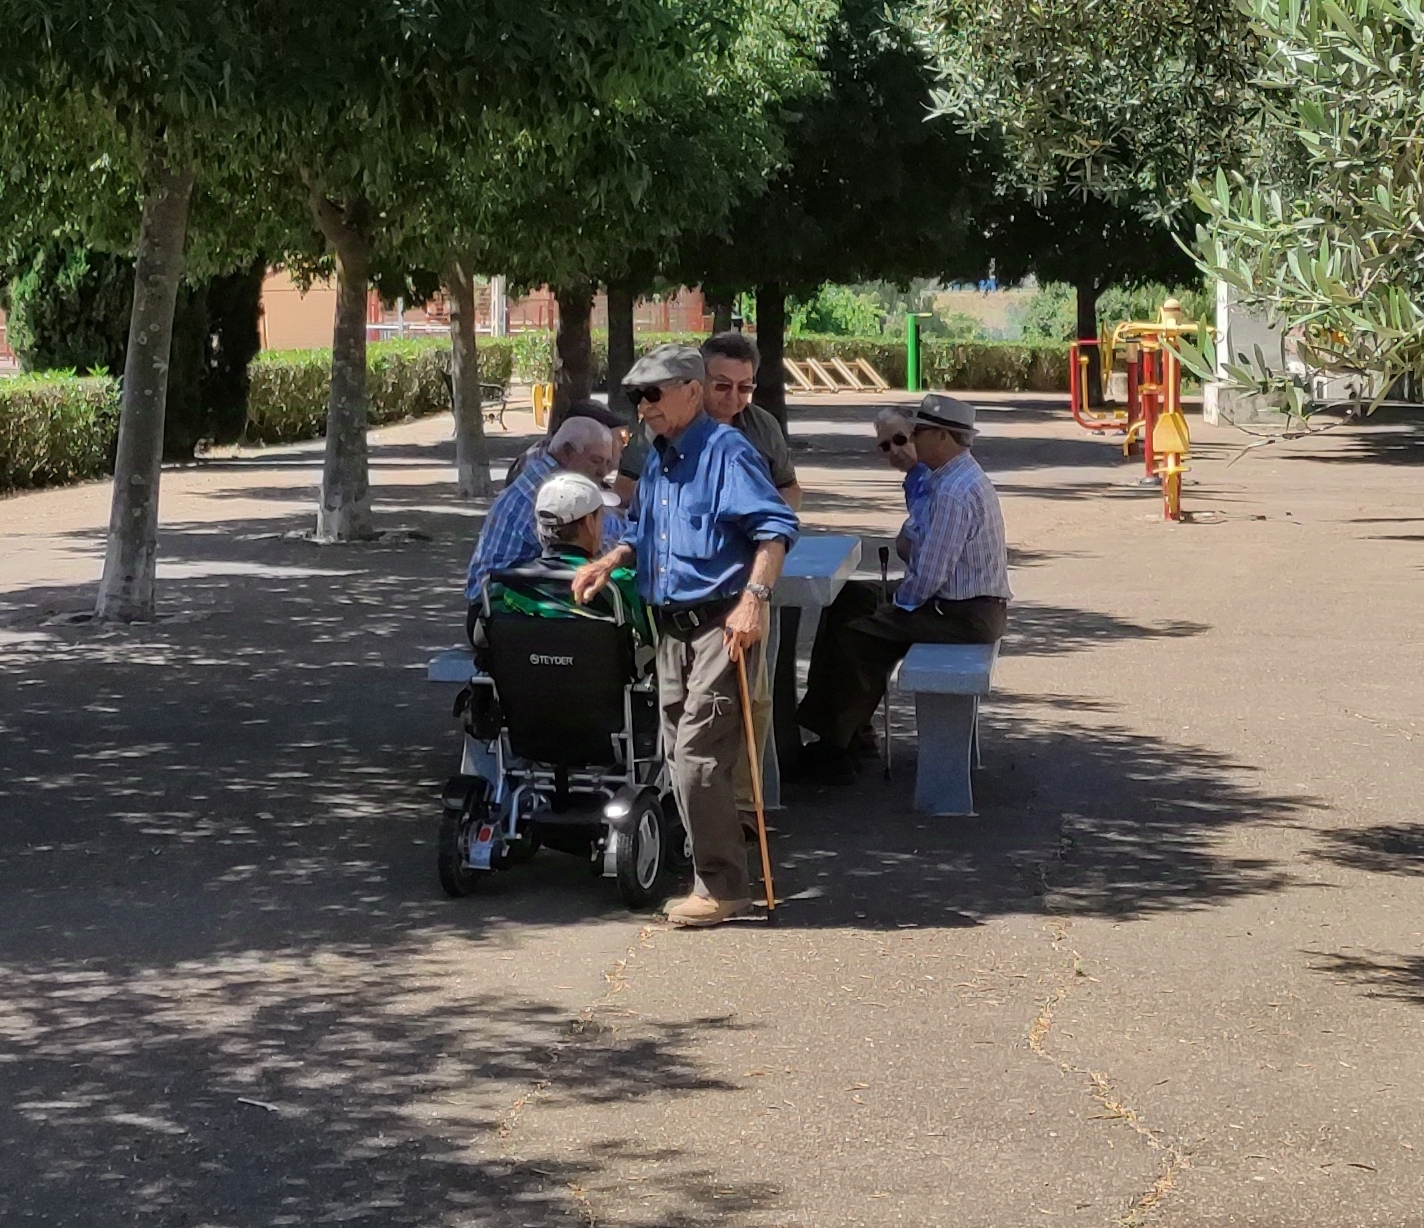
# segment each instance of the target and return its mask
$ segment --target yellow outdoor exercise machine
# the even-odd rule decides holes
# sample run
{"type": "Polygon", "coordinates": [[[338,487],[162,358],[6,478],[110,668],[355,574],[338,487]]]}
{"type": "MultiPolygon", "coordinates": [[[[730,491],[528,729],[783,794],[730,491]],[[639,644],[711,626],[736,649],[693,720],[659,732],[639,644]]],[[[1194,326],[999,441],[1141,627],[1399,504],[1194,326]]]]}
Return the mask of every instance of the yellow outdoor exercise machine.
{"type": "Polygon", "coordinates": [[[1181,366],[1174,343],[1183,336],[1196,335],[1203,326],[1183,319],[1179,301],[1171,297],[1163,304],[1156,322],[1125,322],[1117,325],[1103,348],[1103,371],[1112,371],[1121,351],[1127,378],[1127,407],[1099,413],[1088,406],[1090,349],[1101,345],[1097,340],[1078,340],[1070,345],[1070,408],[1077,423],[1097,434],[1108,430],[1122,432],[1124,456],[1141,448],[1148,482],[1161,485],[1164,519],[1180,520],[1182,475],[1189,470],[1190,441],[1188,424],[1181,410],[1181,366]]]}

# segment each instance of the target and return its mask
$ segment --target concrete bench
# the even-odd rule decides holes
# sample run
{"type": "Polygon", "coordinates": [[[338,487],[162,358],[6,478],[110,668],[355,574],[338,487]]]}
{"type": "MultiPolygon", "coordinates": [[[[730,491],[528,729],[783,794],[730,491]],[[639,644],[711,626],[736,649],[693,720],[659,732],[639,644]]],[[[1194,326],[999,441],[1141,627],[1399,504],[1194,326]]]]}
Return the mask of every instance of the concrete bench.
{"type": "Polygon", "coordinates": [[[980,697],[990,692],[993,668],[999,652],[999,641],[992,644],[915,644],[894,672],[892,683],[901,693],[914,693],[919,748],[914,806],[918,811],[939,815],[973,815],[971,768],[979,766],[978,713],[980,697]]]}

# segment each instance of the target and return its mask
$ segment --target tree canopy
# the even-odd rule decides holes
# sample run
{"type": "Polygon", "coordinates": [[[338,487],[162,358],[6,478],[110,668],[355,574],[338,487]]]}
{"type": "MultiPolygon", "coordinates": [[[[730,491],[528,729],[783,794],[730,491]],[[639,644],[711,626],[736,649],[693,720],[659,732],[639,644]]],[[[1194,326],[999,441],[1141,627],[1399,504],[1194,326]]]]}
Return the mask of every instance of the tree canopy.
{"type": "MultiPolygon", "coordinates": [[[[1251,171],[1219,172],[1197,188],[1194,200],[1207,217],[1198,234],[1204,269],[1231,286],[1241,302],[1258,307],[1296,336],[1306,365],[1323,370],[1371,372],[1380,376],[1380,394],[1402,373],[1424,377],[1424,163],[1420,156],[1420,132],[1424,125],[1424,6],[1417,0],[1255,0],[1252,7],[1254,33],[1262,46],[1261,95],[1269,137],[1251,171]]],[[[1240,387],[1282,394],[1296,413],[1305,409],[1309,389],[1249,355],[1231,355],[1227,373],[1240,387]]]]}
{"type": "Polygon", "coordinates": [[[1253,111],[1254,43],[1258,33],[1236,0],[1070,0],[1046,5],[1038,0],[923,0],[917,16],[940,73],[934,99],[938,111],[972,131],[995,135],[1004,153],[1004,176],[1039,200],[1065,190],[1142,208],[1148,216],[1169,212],[1187,200],[1191,183],[1205,170],[1235,159],[1246,150],[1244,121],[1253,111]]]}

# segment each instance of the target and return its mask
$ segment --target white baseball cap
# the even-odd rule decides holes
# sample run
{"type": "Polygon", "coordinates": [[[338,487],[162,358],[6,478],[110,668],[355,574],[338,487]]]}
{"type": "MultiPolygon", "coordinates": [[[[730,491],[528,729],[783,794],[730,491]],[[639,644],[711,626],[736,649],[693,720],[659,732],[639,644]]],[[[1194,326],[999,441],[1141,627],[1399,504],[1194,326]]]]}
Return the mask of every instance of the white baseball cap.
{"type": "Polygon", "coordinates": [[[552,528],[570,524],[585,517],[602,508],[619,506],[617,497],[599,486],[586,476],[569,471],[559,471],[550,476],[538,489],[535,504],[536,521],[541,526],[552,528]]]}

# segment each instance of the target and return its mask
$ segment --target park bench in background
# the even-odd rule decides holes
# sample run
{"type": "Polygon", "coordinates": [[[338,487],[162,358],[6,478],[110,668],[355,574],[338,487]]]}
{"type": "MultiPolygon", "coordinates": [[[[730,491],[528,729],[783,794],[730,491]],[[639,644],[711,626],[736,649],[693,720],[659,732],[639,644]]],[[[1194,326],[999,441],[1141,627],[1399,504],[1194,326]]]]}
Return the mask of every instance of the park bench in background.
{"type": "MultiPolygon", "coordinates": [[[[508,398],[507,386],[503,383],[482,381],[479,385],[482,411],[486,423],[499,425],[501,429],[507,429],[504,419],[508,398]]],[[[447,371],[442,373],[452,409],[454,398],[452,375],[447,371]]]]}
{"type": "Polygon", "coordinates": [[[915,695],[918,755],[914,803],[916,810],[939,815],[973,815],[971,770],[979,765],[978,715],[980,697],[990,693],[993,669],[999,650],[999,644],[948,644],[916,643],[891,676],[897,690],[915,695]]]}

